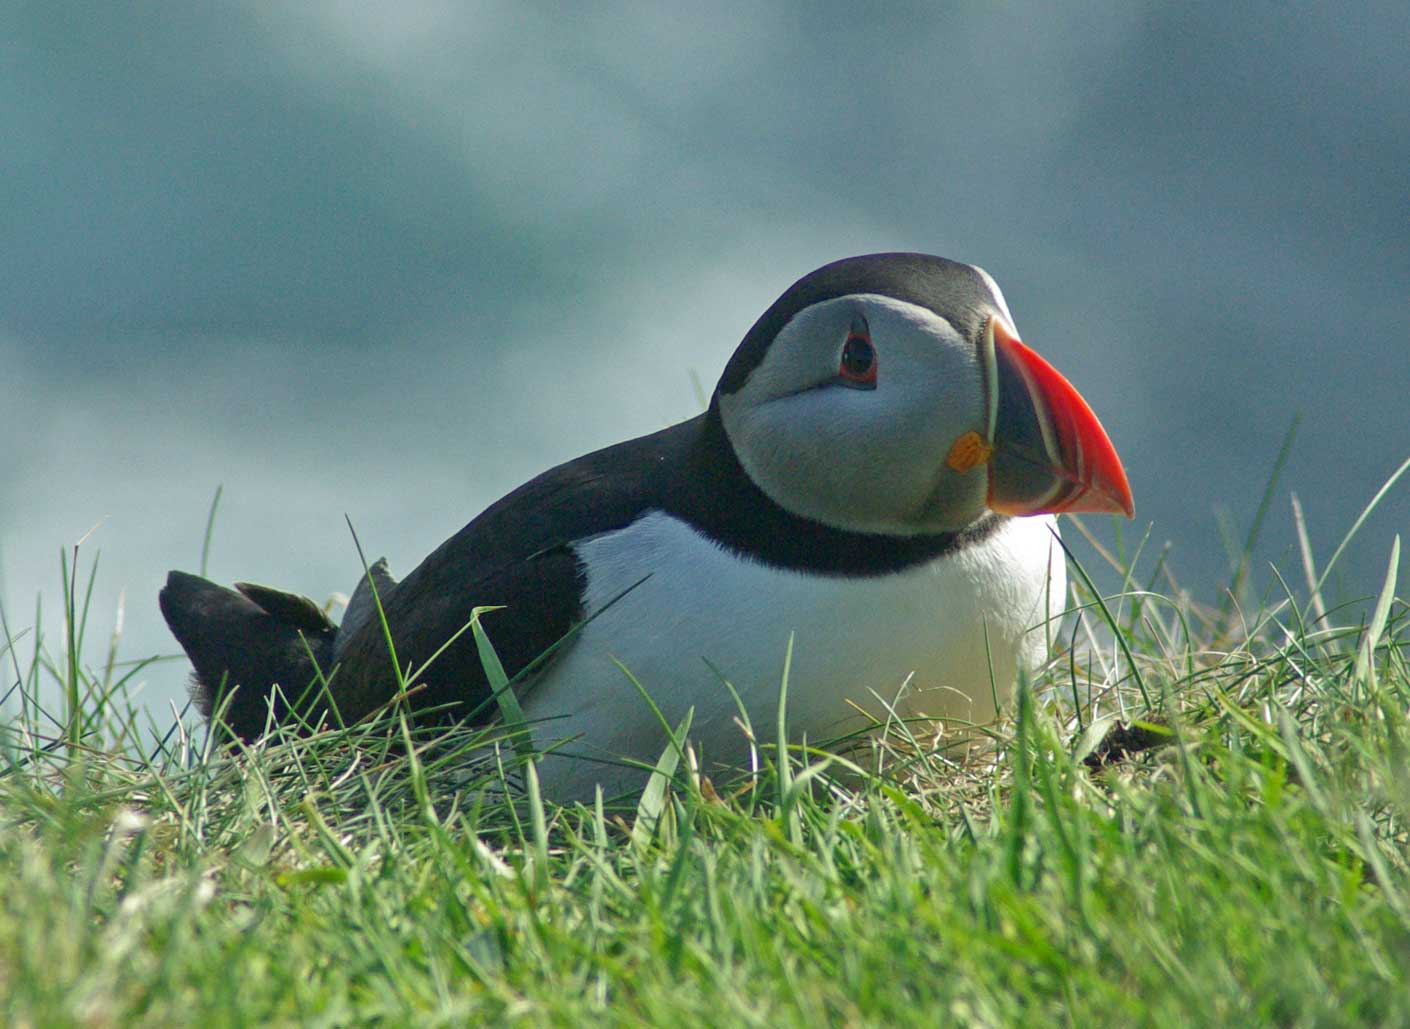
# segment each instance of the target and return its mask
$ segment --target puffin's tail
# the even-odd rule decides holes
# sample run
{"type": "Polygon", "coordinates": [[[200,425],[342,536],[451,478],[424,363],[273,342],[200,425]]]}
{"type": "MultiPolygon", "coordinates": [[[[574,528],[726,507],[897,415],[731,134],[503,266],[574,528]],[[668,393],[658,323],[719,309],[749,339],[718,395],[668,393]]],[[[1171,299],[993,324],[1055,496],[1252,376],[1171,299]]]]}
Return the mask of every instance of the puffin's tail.
{"type": "Polygon", "coordinates": [[[172,571],[158,600],[166,622],[193,664],[192,697],[203,716],[219,712],[228,731],[249,742],[259,737],[271,726],[287,720],[291,703],[304,694],[319,676],[332,673],[335,627],[316,604],[304,597],[246,583],[236,583],[238,593],[195,575],[172,571]]]}

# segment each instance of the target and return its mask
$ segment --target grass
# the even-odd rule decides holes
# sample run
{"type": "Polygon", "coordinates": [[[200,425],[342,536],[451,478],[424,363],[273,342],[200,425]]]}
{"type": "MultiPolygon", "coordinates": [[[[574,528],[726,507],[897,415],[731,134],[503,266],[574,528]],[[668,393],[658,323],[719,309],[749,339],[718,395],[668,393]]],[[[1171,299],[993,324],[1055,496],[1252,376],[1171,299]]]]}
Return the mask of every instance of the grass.
{"type": "Polygon", "coordinates": [[[123,667],[110,645],[91,663],[78,549],[65,558],[66,619],[55,645],[6,621],[0,652],[13,684],[0,744],[0,1021],[7,1025],[470,1024],[792,1025],[847,1024],[1299,1025],[1410,1024],[1410,661],[1410,609],[1395,597],[1398,540],[1368,609],[1327,607],[1309,545],[1302,556],[1304,586],[1256,598],[1234,594],[1223,610],[1160,595],[1161,561],[1138,577],[1143,551],[1112,557],[1125,586],[1105,599],[1079,587],[1083,614],[1008,722],[930,739],[897,724],[845,775],[816,751],[761,749],[762,771],[732,787],[700,778],[687,748],[668,748],[638,809],[556,808],[536,796],[531,760],[496,730],[424,735],[395,718],[232,756],[212,751],[188,727],[155,725],[125,697],[141,667],[123,667]],[[530,796],[516,805],[471,758],[498,741],[505,771],[524,767],[530,796]]]}

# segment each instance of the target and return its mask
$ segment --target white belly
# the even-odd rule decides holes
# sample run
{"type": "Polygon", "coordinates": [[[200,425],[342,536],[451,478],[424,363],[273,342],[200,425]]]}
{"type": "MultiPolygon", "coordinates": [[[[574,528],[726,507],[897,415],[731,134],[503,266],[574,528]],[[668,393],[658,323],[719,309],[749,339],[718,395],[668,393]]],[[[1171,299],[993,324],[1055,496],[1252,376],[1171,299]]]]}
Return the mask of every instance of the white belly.
{"type": "Polygon", "coordinates": [[[589,624],[523,699],[526,717],[538,723],[538,746],[567,739],[539,768],[546,792],[557,800],[588,799],[599,782],[607,796],[642,785],[643,774],[611,763],[627,758],[653,764],[666,744],[661,723],[614,659],[631,671],[673,727],[694,707],[691,736],[704,770],[746,762],[749,748],[737,721],[741,711],[720,676],[731,682],[761,743],[774,740],[780,682],[790,633],[795,637],[788,696],[789,736],[820,743],[866,724],[852,703],[884,719],[888,702],[901,714],[984,720],[1011,694],[1018,668],[1041,661],[1051,629],[1044,624],[1065,608],[1065,567],[1050,518],[1012,519],[986,540],[908,571],[870,578],[813,577],[742,560],[668,515],[656,512],[623,529],[588,540],[576,548],[587,572],[586,612],[591,615],[644,576],[648,578],[589,624]]]}

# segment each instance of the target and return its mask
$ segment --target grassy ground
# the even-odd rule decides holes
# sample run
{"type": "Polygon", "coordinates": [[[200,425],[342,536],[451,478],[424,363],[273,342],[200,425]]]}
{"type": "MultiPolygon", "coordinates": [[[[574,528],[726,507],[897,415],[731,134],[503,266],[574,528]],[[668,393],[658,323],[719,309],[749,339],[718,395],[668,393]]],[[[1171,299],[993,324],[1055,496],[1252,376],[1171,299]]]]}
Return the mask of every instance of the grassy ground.
{"type": "Polygon", "coordinates": [[[854,772],[809,753],[761,751],[764,771],[737,790],[693,776],[687,759],[629,811],[513,805],[465,769],[477,737],[416,738],[395,724],[229,757],[178,730],[154,744],[123,699],[123,667],[82,640],[84,589],[71,589],[67,627],[46,645],[8,625],[0,654],[13,680],[0,751],[0,1015],[5,1025],[472,1023],[703,1025],[875,1024],[1276,1025],[1410,1024],[1410,725],[1410,615],[1389,581],[1370,585],[1365,609],[1325,612],[1310,559],[1301,591],[1211,611],[1136,587],[1100,605],[1083,589],[1084,616],[1015,716],[975,736],[916,740],[896,726],[854,772]]]}

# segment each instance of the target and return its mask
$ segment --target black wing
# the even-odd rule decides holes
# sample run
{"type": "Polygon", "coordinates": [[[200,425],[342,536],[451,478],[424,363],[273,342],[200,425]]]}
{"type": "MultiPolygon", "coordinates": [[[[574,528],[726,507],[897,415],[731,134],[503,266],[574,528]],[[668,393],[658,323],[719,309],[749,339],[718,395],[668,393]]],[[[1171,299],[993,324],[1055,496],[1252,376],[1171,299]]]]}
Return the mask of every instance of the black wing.
{"type": "Polygon", "coordinates": [[[416,708],[436,707],[457,720],[473,714],[482,722],[495,714],[478,652],[467,626],[476,607],[496,606],[502,609],[484,615],[482,624],[510,678],[555,646],[584,616],[585,575],[572,544],[626,526],[659,504],[698,434],[704,416],[654,434],[601,450],[552,469],[504,497],[451,537],[390,591],[378,590],[387,628],[375,612],[338,642],[332,693],[344,721],[359,719],[394,697],[398,682],[387,641],[389,629],[397,663],[415,691],[411,703],[416,708]]]}
{"type": "Polygon", "coordinates": [[[305,597],[241,583],[239,593],[194,575],[173,570],[158,598],[165,620],[193,663],[192,695],[198,709],[208,718],[214,710],[223,712],[224,723],[245,740],[261,735],[268,725],[287,719],[290,701],[299,697],[318,678],[318,667],[330,667],[335,630],[321,610],[305,597]],[[283,687],[276,696],[273,686],[283,687]]]}

